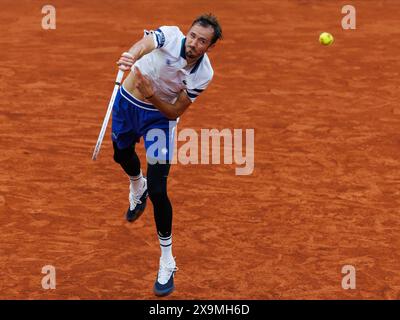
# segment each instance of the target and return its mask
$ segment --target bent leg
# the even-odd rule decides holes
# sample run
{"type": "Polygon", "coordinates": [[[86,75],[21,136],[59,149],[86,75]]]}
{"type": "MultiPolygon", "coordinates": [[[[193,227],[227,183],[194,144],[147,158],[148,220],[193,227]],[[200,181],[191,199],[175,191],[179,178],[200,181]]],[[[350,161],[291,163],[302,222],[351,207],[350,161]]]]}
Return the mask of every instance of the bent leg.
{"type": "Polygon", "coordinates": [[[114,161],[120,164],[121,166],[128,175],[132,177],[137,176],[140,174],[140,160],[136,152],[135,151],[135,144],[133,143],[130,147],[123,149],[119,149],[117,143],[113,141],[114,155],[114,161]]]}

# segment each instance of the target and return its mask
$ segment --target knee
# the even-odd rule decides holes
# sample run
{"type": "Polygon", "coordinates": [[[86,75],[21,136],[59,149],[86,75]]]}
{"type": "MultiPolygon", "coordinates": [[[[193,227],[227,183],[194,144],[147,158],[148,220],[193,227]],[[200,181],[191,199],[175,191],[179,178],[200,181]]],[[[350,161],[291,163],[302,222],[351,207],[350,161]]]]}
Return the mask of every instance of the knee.
{"type": "Polygon", "coordinates": [[[123,155],[119,152],[118,151],[114,151],[114,155],[113,157],[115,162],[120,164],[124,162],[125,162],[124,159],[123,155]]]}
{"type": "Polygon", "coordinates": [[[132,157],[132,151],[130,148],[126,149],[118,149],[116,145],[114,145],[114,155],[113,157],[115,162],[120,164],[125,163],[132,157]]]}
{"type": "Polygon", "coordinates": [[[167,199],[167,193],[166,188],[163,183],[152,183],[151,179],[150,182],[148,179],[148,187],[147,185],[148,194],[150,198],[153,202],[156,201],[162,201],[165,199],[167,199]]]}
{"type": "Polygon", "coordinates": [[[149,165],[147,172],[147,181],[148,193],[150,198],[153,202],[158,200],[162,201],[166,199],[168,200],[167,191],[167,180],[169,172],[170,164],[164,165],[166,164],[156,164],[154,165],[149,165]]]}

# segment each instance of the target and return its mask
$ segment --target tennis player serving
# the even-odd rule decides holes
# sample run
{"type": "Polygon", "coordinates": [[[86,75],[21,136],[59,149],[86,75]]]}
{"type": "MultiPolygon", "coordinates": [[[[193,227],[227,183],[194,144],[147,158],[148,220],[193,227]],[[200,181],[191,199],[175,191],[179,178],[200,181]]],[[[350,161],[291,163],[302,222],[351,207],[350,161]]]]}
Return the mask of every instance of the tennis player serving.
{"type": "Polygon", "coordinates": [[[167,179],[170,169],[173,153],[173,131],[179,118],[208,86],[213,76],[213,71],[207,54],[222,37],[221,27],[216,17],[211,14],[203,14],[194,21],[186,36],[175,26],[163,26],[154,31],[145,31],[145,36],[131,47],[128,52],[124,52],[117,63],[121,71],[131,71],[117,92],[112,111],[112,136],[114,151],[114,160],[119,163],[130,179],[129,207],[126,214],[127,221],[133,222],[143,213],[148,195],[154,206],[154,215],[161,251],[158,274],[154,286],[154,293],[158,296],[169,295],[174,289],[174,276],[177,269],[175,260],[172,254],[172,207],[167,194],[167,179]],[[143,136],[146,151],[147,167],[147,177],[143,176],[139,158],[135,151],[135,146],[139,140],[143,136]],[[165,133],[164,145],[161,151],[149,152],[156,141],[154,137],[154,130],[165,133]]]}

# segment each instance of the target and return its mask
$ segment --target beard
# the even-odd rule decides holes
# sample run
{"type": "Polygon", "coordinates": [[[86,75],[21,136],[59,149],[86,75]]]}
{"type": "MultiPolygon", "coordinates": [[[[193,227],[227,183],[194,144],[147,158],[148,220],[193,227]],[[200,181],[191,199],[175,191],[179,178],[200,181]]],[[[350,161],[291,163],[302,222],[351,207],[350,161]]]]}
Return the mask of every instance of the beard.
{"type": "Polygon", "coordinates": [[[187,47],[186,50],[186,56],[192,59],[197,57],[198,55],[197,56],[196,51],[192,48],[191,47],[187,47]]]}

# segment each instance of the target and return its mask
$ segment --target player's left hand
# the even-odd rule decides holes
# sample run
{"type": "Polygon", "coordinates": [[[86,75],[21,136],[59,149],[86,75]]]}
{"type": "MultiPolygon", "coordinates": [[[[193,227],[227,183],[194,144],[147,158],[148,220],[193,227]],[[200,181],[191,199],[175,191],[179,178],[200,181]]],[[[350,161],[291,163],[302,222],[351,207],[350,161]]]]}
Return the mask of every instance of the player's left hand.
{"type": "Polygon", "coordinates": [[[136,87],[139,91],[144,97],[150,97],[154,95],[154,92],[151,81],[145,76],[141,73],[139,69],[135,66],[134,69],[135,73],[136,87]]]}

